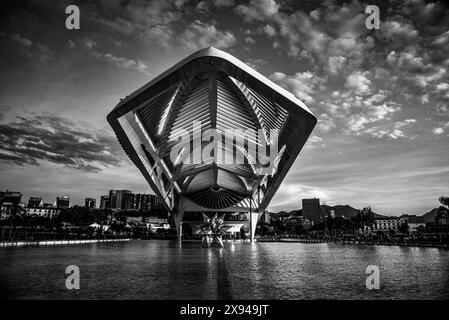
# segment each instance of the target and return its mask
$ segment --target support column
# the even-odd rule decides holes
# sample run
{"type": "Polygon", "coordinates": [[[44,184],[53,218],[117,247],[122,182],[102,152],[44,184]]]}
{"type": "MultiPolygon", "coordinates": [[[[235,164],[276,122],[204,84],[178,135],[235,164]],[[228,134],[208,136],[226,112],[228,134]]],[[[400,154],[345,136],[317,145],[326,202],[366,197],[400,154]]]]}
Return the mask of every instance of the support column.
{"type": "Polygon", "coordinates": [[[182,202],[182,196],[175,210],[174,211],[173,216],[175,224],[177,234],[178,238],[178,241],[182,241],[182,226],[183,212],[184,214],[182,202]]]}
{"type": "Polygon", "coordinates": [[[250,215],[250,224],[251,228],[250,233],[250,241],[253,242],[254,242],[255,237],[255,233],[257,225],[259,214],[258,212],[251,212],[250,215]]]}
{"type": "Polygon", "coordinates": [[[252,204],[253,200],[251,196],[250,201],[250,213],[249,211],[250,217],[250,242],[254,242],[255,237],[255,233],[258,220],[259,213],[256,211],[253,212],[252,204]]]}

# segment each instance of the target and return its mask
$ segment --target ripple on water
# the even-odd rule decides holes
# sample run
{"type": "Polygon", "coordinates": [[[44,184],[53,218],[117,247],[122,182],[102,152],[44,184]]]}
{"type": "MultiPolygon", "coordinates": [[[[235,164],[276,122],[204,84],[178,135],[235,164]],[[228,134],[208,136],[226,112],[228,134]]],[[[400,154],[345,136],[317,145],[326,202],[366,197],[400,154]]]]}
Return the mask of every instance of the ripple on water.
{"type": "Polygon", "coordinates": [[[200,243],[188,242],[181,244],[174,241],[136,241],[121,243],[97,243],[71,246],[49,247],[6,248],[0,249],[0,287],[5,297],[20,299],[449,299],[449,251],[440,249],[387,246],[357,246],[334,244],[276,243],[226,243],[224,249],[201,249],[200,243]],[[81,274],[81,289],[76,291],[65,289],[65,267],[71,264],[79,266],[81,274]],[[367,290],[365,286],[365,270],[368,265],[378,265],[380,270],[381,289],[376,291],[367,290]]]}

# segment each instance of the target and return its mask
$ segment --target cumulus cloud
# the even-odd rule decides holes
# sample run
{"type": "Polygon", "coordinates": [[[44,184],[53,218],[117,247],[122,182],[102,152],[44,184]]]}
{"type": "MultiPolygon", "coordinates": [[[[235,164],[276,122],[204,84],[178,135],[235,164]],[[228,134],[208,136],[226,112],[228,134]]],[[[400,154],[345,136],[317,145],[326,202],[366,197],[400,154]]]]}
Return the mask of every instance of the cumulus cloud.
{"type": "Polygon", "coordinates": [[[83,45],[84,45],[85,48],[91,50],[95,48],[96,47],[98,47],[98,44],[94,41],[87,37],[81,40],[83,45]]]}
{"type": "Polygon", "coordinates": [[[384,28],[385,29],[387,34],[395,41],[402,40],[409,41],[414,39],[419,36],[418,35],[418,31],[414,28],[414,26],[406,22],[391,20],[392,21],[387,21],[383,24],[382,28],[384,28]]]}
{"type": "Polygon", "coordinates": [[[212,0],[213,4],[218,7],[230,7],[234,5],[235,3],[235,1],[233,0],[212,0]]]}
{"type": "Polygon", "coordinates": [[[67,119],[51,115],[19,117],[13,122],[0,125],[0,161],[7,164],[20,166],[29,165],[39,165],[41,161],[47,161],[78,170],[89,172],[97,172],[102,171],[102,167],[109,166],[118,166],[123,158],[120,146],[113,136],[102,131],[87,130],[67,119]]]}
{"type": "Polygon", "coordinates": [[[370,84],[371,86],[371,80],[368,79],[369,72],[367,71],[360,71],[356,70],[358,71],[353,71],[346,79],[345,83],[345,87],[351,89],[355,90],[356,93],[363,95],[369,94],[371,91],[370,84]]]}
{"type": "MultiPolygon", "coordinates": [[[[40,62],[44,63],[50,60],[55,53],[44,44],[38,42],[34,42],[18,33],[14,33],[9,35],[9,39],[13,40],[16,43],[20,46],[19,50],[18,50],[20,54],[31,58],[37,56],[40,62]]],[[[7,37],[6,33],[3,33],[3,37],[7,37]]]]}
{"type": "MultiPolygon", "coordinates": [[[[110,63],[120,68],[126,69],[130,69],[138,71],[148,76],[152,74],[148,70],[148,65],[139,59],[136,60],[116,55],[112,53],[104,52],[100,51],[100,46],[98,43],[87,37],[80,40],[83,47],[88,51],[90,55],[105,62],[110,63]]],[[[73,42],[71,46],[76,46],[73,42]]]]}
{"type": "Polygon", "coordinates": [[[263,29],[263,30],[267,35],[271,37],[276,35],[276,29],[270,25],[268,23],[263,29]]]}
{"type": "MultiPolygon", "coordinates": [[[[355,133],[358,135],[362,134],[363,132],[368,133],[372,133],[368,131],[363,131],[366,127],[366,125],[374,123],[385,119],[389,119],[392,114],[399,111],[401,108],[393,103],[389,102],[379,105],[371,106],[366,110],[362,113],[357,113],[352,115],[348,118],[347,125],[347,133],[355,133]]],[[[393,128],[398,130],[400,126],[393,128]]]]}
{"type": "Polygon", "coordinates": [[[17,42],[26,47],[31,47],[33,43],[31,40],[24,37],[19,34],[12,34],[11,37],[13,40],[17,42]]]}
{"type": "Polygon", "coordinates": [[[193,51],[210,46],[213,46],[219,48],[228,48],[232,46],[237,42],[236,38],[232,32],[228,31],[220,31],[213,25],[199,21],[200,20],[196,20],[191,24],[190,24],[186,30],[181,34],[179,38],[182,46],[187,49],[193,51]]]}
{"type": "Polygon", "coordinates": [[[288,90],[294,93],[298,98],[303,100],[307,103],[315,103],[314,95],[317,89],[321,87],[326,81],[326,79],[318,76],[310,71],[300,72],[290,76],[280,72],[276,72],[271,75],[270,78],[271,79],[288,90]]]}
{"type": "Polygon", "coordinates": [[[333,117],[325,113],[318,115],[318,128],[322,131],[327,132],[334,128],[336,128],[336,124],[333,117]]]}
{"type": "Polygon", "coordinates": [[[449,43],[449,30],[441,34],[436,37],[435,38],[432,42],[433,45],[443,45],[449,43]]]}
{"type": "Polygon", "coordinates": [[[396,122],[391,128],[387,125],[382,127],[376,126],[367,129],[363,132],[370,135],[375,138],[388,138],[394,140],[407,137],[406,133],[404,131],[406,127],[410,127],[411,125],[416,123],[416,119],[404,119],[406,120],[396,122]]]}
{"type": "Polygon", "coordinates": [[[237,13],[243,16],[246,21],[261,20],[272,17],[278,13],[279,7],[275,0],[251,0],[249,4],[245,5],[239,5],[234,9],[237,13]]]}
{"type": "Polygon", "coordinates": [[[435,128],[431,131],[436,135],[440,135],[444,133],[444,129],[441,127],[437,127],[439,128],[435,128]]]}
{"type": "MultiPolygon", "coordinates": [[[[108,29],[113,30],[130,37],[136,37],[145,42],[155,43],[168,50],[177,49],[181,48],[187,51],[195,50],[209,46],[214,46],[220,48],[228,48],[236,43],[236,38],[232,32],[228,31],[221,31],[215,24],[215,22],[208,23],[204,23],[197,19],[192,21],[183,18],[187,10],[192,10],[192,8],[188,8],[188,1],[164,0],[149,1],[151,2],[139,1],[113,2],[107,6],[102,6],[93,5],[89,13],[92,20],[108,29]]],[[[235,4],[233,0],[214,0],[213,2],[203,1],[196,4],[193,10],[197,10],[210,11],[212,5],[218,8],[231,7],[235,4]]]]}
{"type": "Polygon", "coordinates": [[[332,75],[336,75],[340,74],[344,67],[348,59],[342,56],[332,56],[328,58],[328,69],[330,74],[332,75]]]}

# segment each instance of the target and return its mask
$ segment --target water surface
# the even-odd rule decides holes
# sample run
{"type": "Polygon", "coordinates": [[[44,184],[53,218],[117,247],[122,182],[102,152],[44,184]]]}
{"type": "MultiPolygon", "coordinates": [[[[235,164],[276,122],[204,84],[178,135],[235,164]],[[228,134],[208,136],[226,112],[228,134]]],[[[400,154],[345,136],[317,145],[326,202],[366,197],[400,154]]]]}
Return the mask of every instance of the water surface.
{"type": "Polygon", "coordinates": [[[449,299],[449,251],[443,249],[388,246],[288,243],[226,243],[224,249],[200,249],[200,242],[185,242],[180,244],[175,241],[134,241],[119,243],[101,243],[64,246],[5,248],[0,248],[0,288],[4,297],[18,299],[449,299]],[[65,286],[65,268],[69,265],[78,265],[81,275],[80,290],[67,290],[65,286]],[[365,285],[366,275],[365,270],[368,265],[377,265],[380,270],[380,290],[369,291],[365,285]]]}

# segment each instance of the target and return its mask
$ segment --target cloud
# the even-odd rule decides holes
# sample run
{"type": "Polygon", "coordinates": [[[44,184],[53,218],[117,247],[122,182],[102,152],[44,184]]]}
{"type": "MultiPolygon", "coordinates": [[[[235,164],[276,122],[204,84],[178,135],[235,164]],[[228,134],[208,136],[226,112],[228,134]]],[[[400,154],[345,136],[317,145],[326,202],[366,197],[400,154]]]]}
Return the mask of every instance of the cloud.
{"type": "Polygon", "coordinates": [[[74,41],[70,40],[68,40],[67,43],[67,47],[71,49],[77,48],[76,47],[76,45],[74,41]]]}
{"type": "Polygon", "coordinates": [[[148,67],[143,61],[130,59],[124,57],[120,57],[110,53],[102,53],[97,51],[93,51],[92,54],[95,57],[102,60],[113,64],[121,68],[126,69],[133,69],[138,71],[148,76],[152,75],[151,74],[151,73],[147,71],[148,67]]]}
{"type": "Polygon", "coordinates": [[[306,185],[299,183],[283,182],[279,188],[274,198],[270,205],[269,209],[273,211],[282,210],[289,210],[298,209],[300,206],[300,199],[297,195],[301,195],[301,198],[318,198],[322,201],[324,201],[332,199],[338,193],[325,187],[317,186],[312,184],[306,185]]]}
{"type": "Polygon", "coordinates": [[[270,80],[271,79],[283,87],[292,92],[300,99],[304,100],[308,103],[315,103],[314,95],[317,89],[321,87],[326,81],[326,79],[318,76],[310,71],[306,71],[304,72],[299,72],[293,75],[289,76],[285,74],[280,72],[276,72],[270,75],[270,80]]]}
{"type": "Polygon", "coordinates": [[[50,60],[55,53],[47,47],[47,46],[43,44],[38,42],[36,43],[29,39],[22,36],[22,35],[16,33],[10,35],[9,38],[20,45],[18,52],[21,54],[31,58],[31,57],[38,56],[40,62],[44,63],[50,60]]]}
{"type": "Polygon", "coordinates": [[[13,40],[28,48],[32,46],[33,42],[30,40],[21,36],[20,34],[12,34],[11,37],[13,40]]]}
{"type": "Polygon", "coordinates": [[[248,36],[244,38],[245,42],[249,44],[253,44],[256,43],[255,39],[251,37],[248,36]]]}
{"type": "Polygon", "coordinates": [[[41,161],[46,161],[78,170],[88,172],[100,172],[104,166],[118,166],[123,158],[120,146],[113,136],[102,131],[94,131],[86,130],[67,119],[51,115],[17,117],[15,121],[0,125],[0,162],[8,164],[21,166],[30,165],[39,165],[41,161]]]}
{"type": "Polygon", "coordinates": [[[315,148],[319,146],[324,147],[325,145],[322,138],[316,135],[311,135],[307,141],[304,148],[309,149],[315,148]]]}
{"type": "Polygon", "coordinates": [[[212,0],[213,4],[217,7],[230,7],[234,5],[235,3],[235,1],[233,0],[212,0]]]}
{"type": "Polygon", "coordinates": [[[371,91],[370,84],[371,86],[371,81],[367,77],[369,74],[368,70],[364,72],[360,71],[354,71],[346,78],[345,87],[347,88],[354,89],[356,93],[363,95],[369,94],[371,91]]]}
{"type": "Polygon", "coordinates": [[[124,57],[120,57],[110,53],[103,53],[96,51],[92,51],[92,55],[97,58],[117,66],[124,69],[133,69],[138,71],[146,75],[151,75],[151,73],[147,71],[148,67],[143,61],[130,59],[124,57]]]}
{"type": "MultiPolygon", "coordinates": [[[[357,113],[350,116],[347,120],[347,133],[355,133],[359,135],[363,133],[367,133],[372,134],[372,132],[368,130],[363,131],[367,124],[371,124],[380,120],[387,119],[394,113],[400,110],[400,107],[396,106],[392,102],[388,102],[380,105],[371,106],[366,110],[362,113],[357,113]]],[[[393,129],[400,129],[398,127],[393,129]]]]}
{"type": "Polygon", "coordinates": [[[333,56],[328,58],[328,69],[330,74],[333,75],[337,75],[341,73],[341,72],[344,68],[347,61],[347,58],[346,58],[342,56],[333,56]]]}
{"type": "Polygon", "coordinates": [[[268,24],[264,26],[263,30],[268,36],[272,37],[276,35],[277,33],[275,28],[268,24]]]}
{"type": "Polygon", "coordinates": [[[447,83],[439,83],[436,87],[436,91],[439,92],[445,92],[449,90],[449,84],[447,83]]]}
{"type": "MultiPolygon", "coordinates": [[[[130,69],[138,71],[148,76],[152,75],[148,70],[148,66],[142,61],[138,59],[137,60],[131,59],[124,57],[118,56],[112,53],[106,53],[99,50],[100,46],[98,43],[86,37],[80,40],[81,43],[88,52],[92,56],[103,61],[113,64],[120,68],[126,69],[130,69]]],[[[68,45],[73,48],[75,45],[73,42],[68,45]]]]}
{"type": "Polygon", "coordinates": [[[333,118],[327,114],[325,112],[324,114],[320,114],[318,117],[318,128],[322,131],[327,132],[334,128],[336,128],[336,124],[333,118]]]}
{"type": "Polygon", "coordinates": [[[239,5],[234,9],[237,13],[243,16],[244,20],[249,21],[258,20],[262,21],[265,19],[272,17],[277,14],[279,9],[279,5],[273,0],[251,0],[248,5],[239,5]]]}
{"type": "Polygon", "coordinates": [[[440,46],[449,43],[449,30],[441,34],[436,37],[435,38],[432,42],[433,45],[437,45],[440,46]]]}
{"type": "Polygon", "coordinates": [[[214,0],[213,3],[209,2],[198,2],[193,8],[188,6],[186,1],[179,2],[171,0],[157,0],[149,2],[139,1],[117,2],[109,6],[107,11],[104,7],[99,6],[95,12],[91,12],[90,15],[92,20],[107,28],[121,33],[129,37],[136,37],[145,43],[156,43],[166,50],[181,49],[188,51],[197,50],[208,46],[212,46],[225,49],[233,46],[237,40],[233,33],[229,31],[223,31],[219,29],[214,21],[210,23],[205,23],[197,19],[190,21],[184,17],[189,10],[201,10],[205,12],[209,12],[212,5],[219,8],[224,7],[229,7],[234,5],[234,1],[228,0],[214,0]]]}
{"type": "Polygon", "coordinates": [[[409,126],[416,123],[416,119],[404,119],[406,120],[396,122],[392,128],[375,126],[365,130],[364,132],[370,135],[375,138],[383,138],[385,137],[390,139],[395,140],[399,138],[406,138],[407,136],[403,129],[409,126]]]}
{"type": "Polygon", "coordinates": [[[98,47],[98,44],[94,41],[87,37],[81,40],[83,45],[84,45],[85,48],[91,50],[95,48],[96,47],[98,47]]]}
{"type": "Polygon", "coordinates": [[[179,41],[184,48],[188,50],[195,51],[209,46],[213,46],[219,48],[225,49],[233,46],[237,41],[233,33],[229,31],[220,31],[213,25],[201,22],[200,20],[194,20],[188,27],[179,37],[179,41]]]}
{"type": "Polygon", "coordinates": [[[432,131],[434,134],[439,135],[443,134],[444,133],[444,129],[440,127],[436,128],[435,127],[432,131]]]}
{"type": "Polygon", "coordinates": [[[389,21],[386,21],[383,25],[382,27],[386,32],[392,39],[394,41],[402,40],[407,41],[413,40],[414,39],[418,37],[418,31],[410,24],[406,22],[402,22],[393,20],[389,21]]]}

